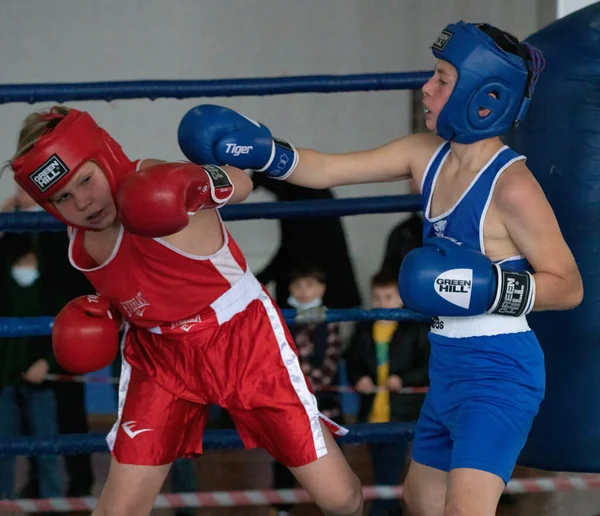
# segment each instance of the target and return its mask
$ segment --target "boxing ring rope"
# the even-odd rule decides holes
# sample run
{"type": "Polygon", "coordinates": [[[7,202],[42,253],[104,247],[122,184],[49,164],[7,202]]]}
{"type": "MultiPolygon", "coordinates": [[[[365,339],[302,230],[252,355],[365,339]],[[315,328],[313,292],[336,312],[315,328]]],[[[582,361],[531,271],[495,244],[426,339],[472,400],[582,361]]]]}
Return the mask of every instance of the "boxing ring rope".
{"type": "MultiPolygon", "coordinates": [[[[431,318],[407,309],[334,309],[320,308],[305,310],[285,309],[281,310],[287,323],[292,324],[314,322],[338,322],[361,321],[390,320],[399,321],[414,320],[426,322],[431,318]]],[[[37,317],[0,317],[0,337],[36,336],[51,335],[54,317],[44,316],[37,317]]]]}
{"type": "MultiPolygon", "coordinates": [[[[328,200],[294,201],[263,203],[254,203],[226,206],[220,210],[225,221],[261,219],[332,217],[363,214],[409,212],[419,210],[419,197],[415,195],[356,198],[328,200]]],[[[357,309],[322,309],[301,311],[289,309],[281,310],[287,323],[361,321],[387,319],[399,321],[404,320],[414,320],[429,321],[428,317],[403,309],[379,309],[373,310],[357,309]]],[[[65,231],[65,225],[44,212],[28,212],[24,213],[0,213],[0,231],[65,231]]],[[[0,337],[15,337],[23,335],[50,335],[53,317],[0,318],[0,337]]]]}
{"type": "MultiPolygon", "coordinates": [[[[108,376],[93,376],[62,374],[48,374],[45,379],[48,381],[60,382],[79,383],[106,384],[119,384],[119,378],[108,376]]],[[[312,389],[316,392],[359,392],[349,386],[322,386],[322,387],[312,389]]],[[[427,392],[428,387],[404,387],[399,391],[394,391],[403,394],[423,393],[427,392]]],[[[371,392],[388,392],[389,390],[383,387],[378,387],[371,392]]]]}
{"type": "MultiPolygon", "coordinates": [[[[3,437],[0,441],[0,455],[10,456],[39,454],[44,455],[70,455],[96,453],[108,453],[105,435],[100,433],[88,434],[66,434],[50,436],[29,436],[3,437]]],[[[365,423],[361,424],[348,425],[349,433],[336,439],[341,444],[360,444],[366,442],[392,442],[402,440],[411,440],[414,433],[414,423],[395,423],[369,424],[365,423]]],[[[213,450],[243,449],[243,444],[236,430],[206,430],[203,439],[203,450],[213,450]]]]}
{"type": "MultiPolygon", "coordinates": [[[[412,212],[420,210],[419,195],[399,195],[392,196],[353,198],[327,200],[286,201],[278,202],[250,203],[226,206],[219,209],[224,221],[234,221],[260,219],[281,219],[335,217],[355,215],[412,212]]],[[[0,213],[0,232],[5,231],[18,232],[35,230],[40,231],[65,231],[65,225],[45,212],[26,212],[22,213],[0,213]]]]}
{"type": "Polygon", "coordinates": [[[193,80],[182,81],[160,80],[122,81],[85,83],[25,84],[10,84],[0,85],[0,104],[21,102],[32,103],[50,101],[64,102],[71,101],[146,99],[172,98],[179,99],[202,97],[259,96],[301,93],[326,93],[415,89],[420,88],[432,74],[429,70],[416,72],[339,75],[321,75],[233,79],[193,80]]]}

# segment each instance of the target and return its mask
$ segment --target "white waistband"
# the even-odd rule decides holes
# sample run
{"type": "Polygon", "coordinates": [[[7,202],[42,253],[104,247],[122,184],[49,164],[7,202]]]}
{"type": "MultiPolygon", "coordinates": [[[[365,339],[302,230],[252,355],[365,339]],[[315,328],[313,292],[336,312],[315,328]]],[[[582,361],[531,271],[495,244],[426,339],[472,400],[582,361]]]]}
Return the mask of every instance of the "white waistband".
{"type": "Polygon", "coordinates": [[[482,315],[467,317],[435,317],[431,326],[431,333],[451,338],[486,336],[524,332],[530,330],[527,320],[525,316],[513,317],[495,314],[484,314],[482,315]]]}
{"type": "MultiPolygon", "coordinates": [[[[217,299],[210,306],[214,311],[219,325],[225,323],[237,314],[241,312],[253,301],[258,298],[263,291],[262,286],[250,270],[247,270],[239,281],[232,285],[230,289],[217,299]]],[[[150,328],[147,330],[156,334],[162,334],[177,328],[180,324],[177,323],[169,328],[158,326],[150,328]]],[[[201,322],[200,315],[179,323],[188,323],[201,322]]]]}
{"type": "Polygon", "coordinates": [[[229,289],[226,293],[221,296],[211,304],[211,308],[215,311],[219,324],[223,324],[237,314],[241,312],[263,292],[262,286],[250,270],[247,270],[242,278],[229,289]]]}

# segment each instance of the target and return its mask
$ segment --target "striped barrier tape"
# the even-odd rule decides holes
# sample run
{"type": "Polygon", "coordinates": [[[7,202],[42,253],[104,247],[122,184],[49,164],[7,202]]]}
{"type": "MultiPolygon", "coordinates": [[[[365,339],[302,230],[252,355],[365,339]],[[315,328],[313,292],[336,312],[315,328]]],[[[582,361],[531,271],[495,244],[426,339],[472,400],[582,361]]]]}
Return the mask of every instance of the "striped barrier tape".
{"type": "MultiPolygon", "coordinates": [[[[312,498],[302,489],[284,489],[280,490],[253,490],[223,491],[171,494],[161,494],[156,498],[154,507],[159,509],[185,507],[202,508],[211,507],[262,506],[280,503],[312,503],[312,498]]],[[[516,494],[585,491],[600,488],[600,475],[571,475],[550,477],[515,479],[510,480],[504,491],[507,494],[516,494]]],[[[96,497],[84,497],[82,498],[71,498],[0,500],[0,511],[20,511],[25,513],[48,512],[92,511],[98,502],[96,497]]],[[[364,500],[385,499],[403,498],[403,486],[363,486],[364,500]]]]}

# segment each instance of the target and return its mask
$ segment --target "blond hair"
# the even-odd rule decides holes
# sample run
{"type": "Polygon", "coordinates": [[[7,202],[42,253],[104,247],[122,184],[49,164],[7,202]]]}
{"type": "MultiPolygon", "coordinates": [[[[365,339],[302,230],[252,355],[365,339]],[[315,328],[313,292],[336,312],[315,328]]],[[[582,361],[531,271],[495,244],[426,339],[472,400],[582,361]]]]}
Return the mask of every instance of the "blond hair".
{"type": "Polygon", "coordinates": [[[32,113],[27,116],[24,121],[18,137],[17,149],[13,157],[2,167],[2,172],[7,168],[12,167],[14,161],[21,157],[31,150],[32,148],[42,136],[53,129],[71,109],[58,105],[46,110],[32,113]],[[53,114],[59,115],[55,117],[48,117],[53,114]]]}

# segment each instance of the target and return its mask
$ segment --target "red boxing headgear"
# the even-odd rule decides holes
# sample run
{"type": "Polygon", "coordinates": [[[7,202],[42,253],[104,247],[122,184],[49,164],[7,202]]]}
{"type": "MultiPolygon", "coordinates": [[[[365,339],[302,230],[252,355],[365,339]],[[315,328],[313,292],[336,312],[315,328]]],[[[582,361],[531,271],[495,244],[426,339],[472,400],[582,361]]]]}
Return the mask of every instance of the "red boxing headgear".
{"type": "Polygon", "coordinates": [[[55,127],[40,137],[30,151],[15,160],[12,165],[16,182],[39,204],[56,218],[70,225],[60,214],[54,205],[49,201],[50,197],[66,186],[81,165],[88,161],[94,161],[99,165],[107,178],[114,198],[121,183],[129,174],[135,171],[135,164],[128,159],[117,142],[103,129],[99,127],[88,113],[72,109],[65,116],[52,112],[44,116],[47,120],[62,118],[55,127]]]}

